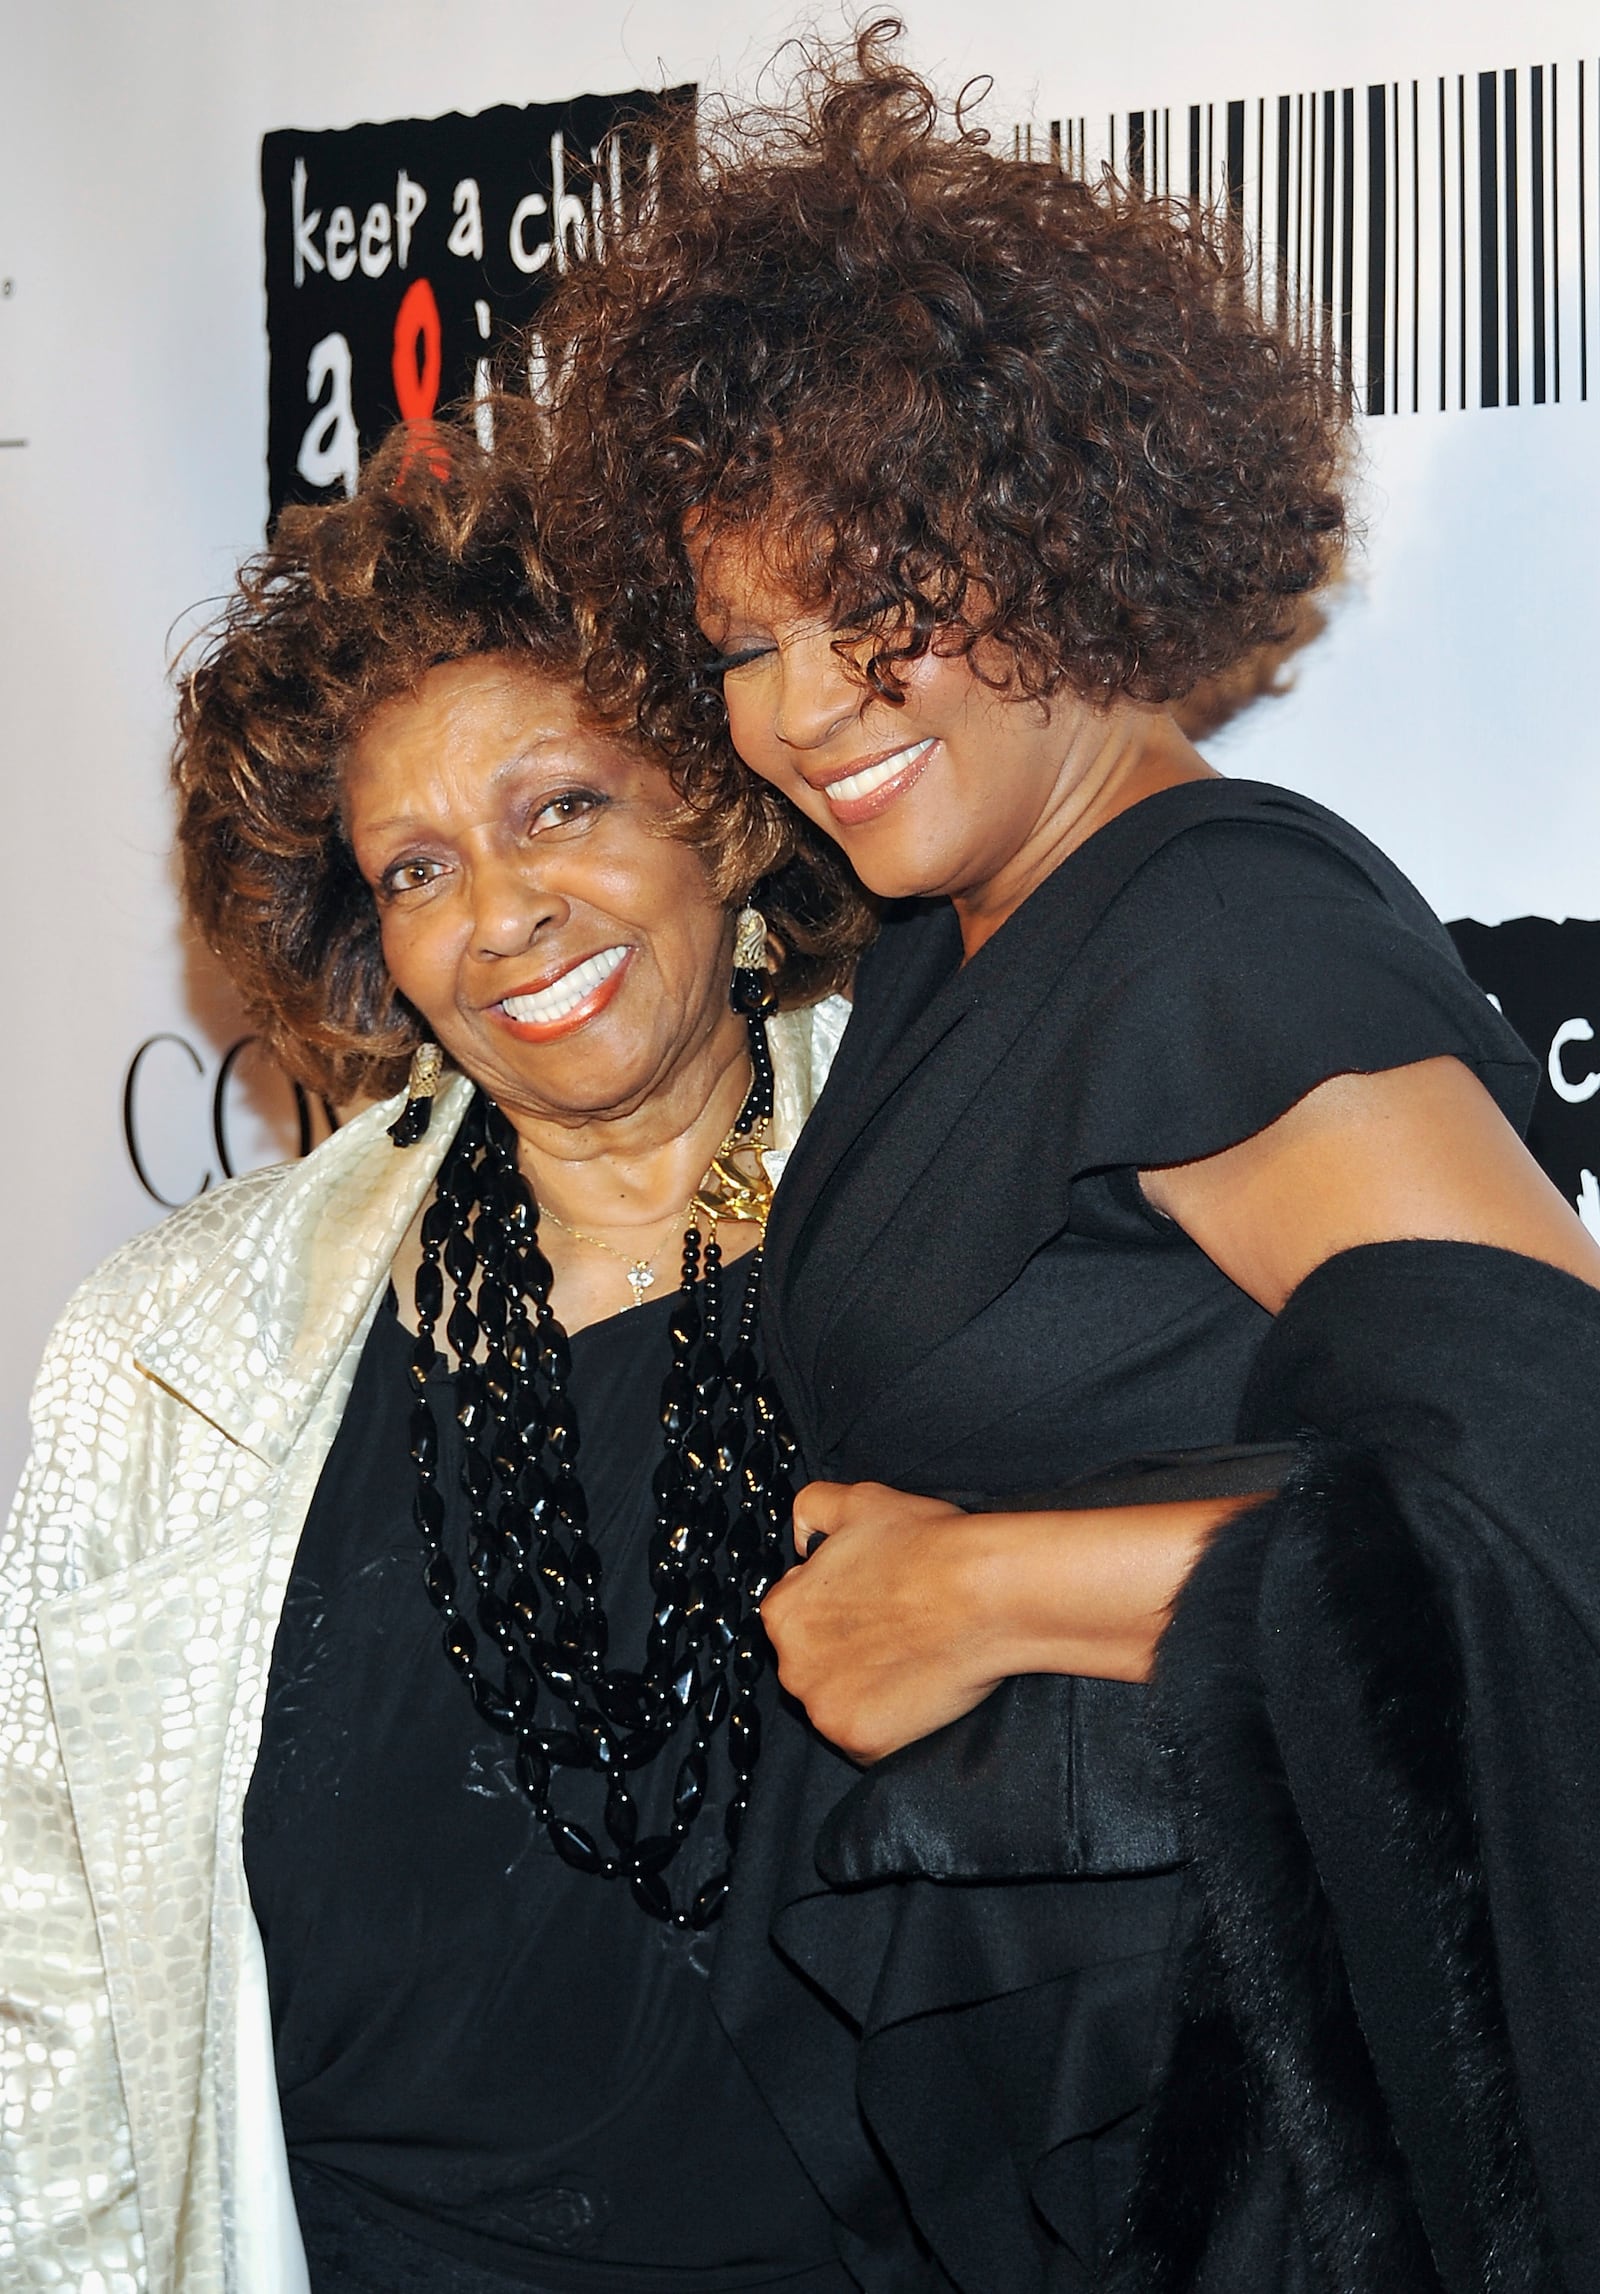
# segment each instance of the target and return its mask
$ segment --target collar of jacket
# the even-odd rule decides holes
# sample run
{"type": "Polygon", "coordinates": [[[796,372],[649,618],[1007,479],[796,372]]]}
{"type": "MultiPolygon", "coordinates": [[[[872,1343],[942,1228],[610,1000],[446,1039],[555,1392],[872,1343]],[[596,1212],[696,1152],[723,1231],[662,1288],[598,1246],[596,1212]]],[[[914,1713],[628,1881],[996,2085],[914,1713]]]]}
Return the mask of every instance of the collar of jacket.
{"type": "MultiPolygon", "coordinates": [[[[135,1343],[138,1366],[272,1469],[285,1462],[330,1373],[361,1325],[465,1115],[473,1086],[458,1073],[440,1090],[428,1130],[411,1149],[376,1152],[400,1102],[390,1101],[361,1112],[231,1226],[223,1247],[161,1319],[135,1343]]],[[[850,1011],[842,999],[832,996],[816,1006],[777,1014],[769,1021],[777,1100],[769,1168],[778,1176],[820,1088],[850,1011]]]]}
{"type": "Polygon", "coordinates": [[[342,1358],[433,1181],[466,1110],[472,1086],[455,1075],[438,1095],[430,1128],[412,1149],[374,1155],[379,1135],[394,1117],[394,1102],[365,1110],[285,1180],[284,1187],[262,1194],[172,1310],[137,1342],[139,1366],[271,1468],[283,1464],[334,1364],[342,1358]]]}

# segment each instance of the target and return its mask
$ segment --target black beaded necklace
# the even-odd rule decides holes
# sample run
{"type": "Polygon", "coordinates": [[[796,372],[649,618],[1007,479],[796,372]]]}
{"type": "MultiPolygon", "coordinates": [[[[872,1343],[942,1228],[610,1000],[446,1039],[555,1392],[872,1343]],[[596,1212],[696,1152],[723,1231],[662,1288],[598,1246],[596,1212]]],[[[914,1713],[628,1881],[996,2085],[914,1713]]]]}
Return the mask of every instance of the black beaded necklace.
{"type": "MultiPolygon", "coordinates": [[[[696,1202],[710,1199],[710,1240],[693,1224],[685,1231],[681,1287],[670,1318],[671,1362],[660,1396],[663,1454],[652,1481],[656,1521],[648,1553],[654,1610],[641,1670],[610,1663],[600,1557],[587,1536],[587,1505],[576,1465],[580,1431],[566,1389],[570,1344],[550,1305],[551,1271],[538,1242],[538,1209],[520,1169],[514,1127],[483,1093],[476,1093],[442,1165],[421,1228],[409,1429],[426,1589],[442,1619],[444,1648],[486,1722],[516,1740],[515,1773],[556,1852],[575,1870],[627,1883],[641,1909],[676,1928],[705,1929],[721,1915],[761,1742],[756,1690],[769,1660],[758,1604],[775,1577],[792,1495],[793,1442],[753,1351],[763,1252],[750,1253],[735,1314],[728,1316],[714,1214],[738,1189],[773,1110],[773,1077],[762,1004],[736,971],[735,1000],[749,1026],[753,1079],[744,1107],[696,1202]],[[454,1372],[454,1405],[462,1436],[469,1590],[445,1549],[446,1509],[438,1481],[441,1443],[426,1385],[443,1358],[434,1337],[442,1315],[454,1372]],[[687,1903],[673,1900],[667,1871],[708,1801],[711,1754],[724,1733],[731,1789],[722,1818],[728,1856],[687,1903]],[[552,1773],[563,1768],[597,1771],[606,1783],[603,1841],[552,1805],[552,1773]],[[678,1759],[668,1829],[642,1837],[628,1776],[671,1753],[678,1759]],[[483,1663],[485,1644],[500,1653],[496,1679],[483,1663]]],[[[428,1119],[415,1100],[393,1133],[408,1145],[428,1119]]]]}

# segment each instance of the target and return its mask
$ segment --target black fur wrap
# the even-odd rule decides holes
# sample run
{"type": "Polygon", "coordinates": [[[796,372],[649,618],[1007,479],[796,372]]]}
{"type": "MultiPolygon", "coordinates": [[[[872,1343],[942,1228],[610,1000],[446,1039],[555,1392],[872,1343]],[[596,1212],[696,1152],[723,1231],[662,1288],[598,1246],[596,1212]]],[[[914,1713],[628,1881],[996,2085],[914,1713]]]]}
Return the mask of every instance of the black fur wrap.
{"type": "Polygon", "coordinates": [[[1237,1517],[1215,1538],[1177,1605],[1159,1656],[1154,1712],[1188,1850],[1195,1910],[1182,1960],[1172,2047],[1148,2128],[1131,2223],[1112,2276],[1120,2294],[1580,2294],[1600,2286],[1599,1802],[1593,1757],[1600,1748],[1600,1298],[1554,1270],[1474,1246],[1405,1243],[1343,1254],[1297,1292],[1265,1347],[1241,1432],[1251,1440],[1302,1432],[1304,1459],[1278,1498],[1237,1517]]]}

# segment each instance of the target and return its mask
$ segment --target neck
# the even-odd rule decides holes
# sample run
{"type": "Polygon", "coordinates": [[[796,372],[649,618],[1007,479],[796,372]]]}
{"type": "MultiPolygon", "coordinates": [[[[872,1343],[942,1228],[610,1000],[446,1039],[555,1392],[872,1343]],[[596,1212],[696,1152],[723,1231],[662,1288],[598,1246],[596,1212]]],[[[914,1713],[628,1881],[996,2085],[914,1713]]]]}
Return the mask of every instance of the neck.
{"type": "Polygon", "coordinates": [[[615,1237],[658,1229],[682,1213],[740,1112],[751,1082],[745,1022],[730,1011],[700,1052],[627,1110],[566,1124],[513,1108],[505,1109],[518,1137],[520,1162],[538,1201],[568,1226],[601,1230],[615,1237]]]}
{"type": "Polygon", "coordinates": [[[1100,711],[1072,701],[1053,714],[1052,730],[1062,735],[1061,759],[1038,817],[1017,849],[985,880],[952,896],[969,961],[1069,854],[1120,813],[1162,789],[1195,779],[1217,776],[1167,713],[1124,703],[1100,711]]]}

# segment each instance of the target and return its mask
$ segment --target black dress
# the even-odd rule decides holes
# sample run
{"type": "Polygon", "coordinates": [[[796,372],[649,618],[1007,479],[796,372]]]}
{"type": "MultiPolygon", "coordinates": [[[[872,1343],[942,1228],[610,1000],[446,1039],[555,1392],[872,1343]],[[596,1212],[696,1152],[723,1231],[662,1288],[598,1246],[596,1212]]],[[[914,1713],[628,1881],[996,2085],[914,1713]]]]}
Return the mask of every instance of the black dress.
{"type": "MultiPolygon", "coordinates": [[[[1142,1453],[1231,1443],[1269,1318],[1140,1193],[1138,1170],[1213,1154],[1265,1127],[1324,1078],[1453,1054],[1477,1073],[1519,1127],[1532,1101],[1533,1062],[1461,968],[1448,937],[1416,892],[1363,838],[1315,804],[1274,788],[1213,780],[1171,789],[1126,812],[1071,855],[967,965],[950,908],[916,904],[893,916],[862,968],[854,1013],[825,1093],[783,1180],[768,1240],[768,1345],[811,1472],[957,1498],[1051,1491],[1142,1453]]],[[[1123,2216],[1144,2113],[1165,2063],[1174,1965],[1186,1922],[1182,1850],[1145,1727],[1145,1690],[1119,1683],[1012,1684],[968,1723],[895,1757],[861,1781],[822,1746],[791,1760],[780,1814],[777,1774],[763,1780],[755,1847],[769,1894],[768,1939],[757,1937],[750,1903],[717,1988],[723,2016],[852,2235],[851,2265],[875,2289],[957,2285],[971,2294],[1089,2287],[1123,2216]],[[803,2048],[770,2004],[779,1977],[757,1974],[762,1941],[833,2011],[803,2048]],[[876,2164],[886,2160],[917,2230],[896,2225],[876,2164]],[[854,2097],[822,2110],[823,2081],[854,2082],[854,2097]]],[[[1301,2283],[1288,2259],[1275,2294],[1301,2283]]]]}
{"type": "MultiPolygon", "coordinates": [[[[303,1532],[273,1653],[261,1746],[245,1809],[244,1860],[265,1948],[283,2121],[314,2294],[496,2294],[507,2286],[564,2294],[728,2294],[757,2287],[834,2294],[845,2288],[826,2211],[720,2029],[707,1998],[715,1932],[685,1937],[644,1916],[621,1886],[574,1872],[555,1855],[515,1780],[509,1743],[484,1724],[441,1650],[438,1620],[423,1591],[408,1442],[410,1344],[389,1297],[378,1311],[303,1532]]],[[[568,1392],[578,1416],[591,1536],[602,1557],[613,1651],[643,1650],[651,1603],[647,1570],[669,1297],[576,1333],[568,1392]]],[[[442,1369],[434,1412],[444,1445],[438,1485],[455,1507],[449,1537],[464,1546],[457,1430],[442,1369]]],[[[645,1829],[664,1829],[675,1763],[636,1772],[634,1787],[645,1829]]],[[[563,1776],[557,1805],[599,1829],[598,1778],[563,1776]]],[[[712,1876],[723,1833],[714,1815],[691,1833],[692,1885],[712,1876]]]]}

